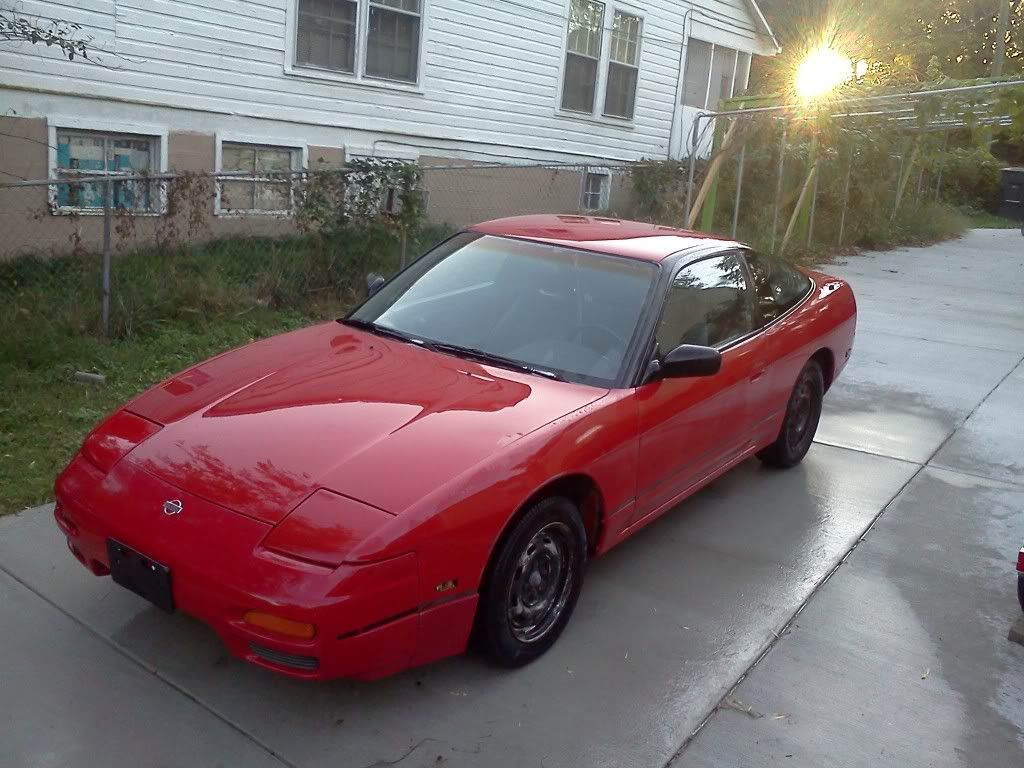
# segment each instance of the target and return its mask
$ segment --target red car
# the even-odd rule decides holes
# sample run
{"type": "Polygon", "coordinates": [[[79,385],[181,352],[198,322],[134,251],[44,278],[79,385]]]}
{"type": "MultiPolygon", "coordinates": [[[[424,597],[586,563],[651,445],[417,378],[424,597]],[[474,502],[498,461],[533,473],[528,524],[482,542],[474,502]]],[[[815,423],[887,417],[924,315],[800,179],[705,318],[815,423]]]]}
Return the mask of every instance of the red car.
{"type": "Polygon", "coordinates": [[[1018,598],[1022,611],[1024,611],[1024,547],[1022,547],[1018,554],[1016,566],[1017,576],[1017,590],[1018,598]]]}
{"type": "Polygon", "coordinates": [[[496,662],[515,667],[536,658],[552,645],[568,621],[581,590],[587,560],[605,552],[738,463],[754,455],[773,467],[795,466],[812,445],[824,395],[850,356],[857,316],[854,295],[845,282],[766,259],[741,245],[666,227],[579,216],[531,216],[483,223],[446,240],[389,281],[372,280],[370,297],[344,319],[259,341],[192,367],[132,400],[95,429],[57,480],[55,517],[74,556],[96,575],[107,575],[168,611],[178,609],[211,625],[234,655],[292,677],[372,679],[464,651],[472,634],[496,662]]]}

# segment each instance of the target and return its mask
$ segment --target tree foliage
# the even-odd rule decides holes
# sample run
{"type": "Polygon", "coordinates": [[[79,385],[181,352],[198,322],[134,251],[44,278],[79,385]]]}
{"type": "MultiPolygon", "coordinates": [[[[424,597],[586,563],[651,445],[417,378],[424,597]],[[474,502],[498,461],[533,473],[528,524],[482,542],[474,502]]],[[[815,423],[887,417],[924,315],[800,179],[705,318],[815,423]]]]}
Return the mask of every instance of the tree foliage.
{"type": "Polygon", "coordinates": [[[32,18],[6,6],[0,6],[0,41],[15,42],[27,42],[34,45],[38,44],[57,49],[70,60],[90,58],[92,38],[82,35],[82,26],[78,23],[49,18],[36,17],[32,18]]]}
{"type": "MultiPolygon", "coordinates": [[[[855,60],[866,60],[869,65],[867,80],[875,84],[894,85],[935,80],[944,77],[960,80],[990,76],[996,44],[999,0],[791,0],[761,0],[760,4],[784,48],[783,55],[763,73],[770,79],[780,66],[790,66],[808,47],[825,42],[833,44],[855,60]]],[[[1024,0],[1011,0],[1004,75],[1024,74],[1024,0]]]]}

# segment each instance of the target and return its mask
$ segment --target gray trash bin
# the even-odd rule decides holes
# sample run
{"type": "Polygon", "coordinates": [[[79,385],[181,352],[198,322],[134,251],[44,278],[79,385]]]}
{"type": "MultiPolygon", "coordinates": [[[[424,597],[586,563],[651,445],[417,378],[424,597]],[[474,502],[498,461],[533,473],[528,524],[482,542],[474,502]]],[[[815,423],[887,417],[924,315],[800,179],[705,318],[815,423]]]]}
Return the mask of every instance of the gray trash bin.
{"type": "Polygon", "coordinates": [[[1007,218],[1018,220],[1024,220],[1024,168],[1007,168],[1002,170],[1001,177],[1001,186],[1000,215],[1007,218]]]}

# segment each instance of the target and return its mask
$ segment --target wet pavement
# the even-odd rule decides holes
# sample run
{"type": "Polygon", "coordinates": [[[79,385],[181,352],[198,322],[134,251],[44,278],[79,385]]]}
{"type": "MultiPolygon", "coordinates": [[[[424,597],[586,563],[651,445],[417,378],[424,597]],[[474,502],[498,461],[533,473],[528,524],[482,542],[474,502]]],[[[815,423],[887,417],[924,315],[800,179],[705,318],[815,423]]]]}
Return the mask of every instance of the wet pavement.
{"type": "Polygon", "coordinates": [[[0,766],[88,766],[115,753],[123,765],[542,766],[808,766],[1003,766],[1024,764],[1024,649],[1005,640],[1018,613],[1011,562],[1024,536],[1024,241],[1018,232],[977,231],[958,243],[857,257],[828,270],[851,280],[859,296],[860,321],[854,359],[829,396],[817,443],[802,466],[784,473],[745,464],[592,565],[577,612],[559,643],[539,662],[515,672],[496,670],[471,654],[375,683],[308,684],[287,680],[226,657],[213,633],[185,616],[166,616],[129,593],[89,574],[68,554],[46,508],[0,520],[0,766]]]}

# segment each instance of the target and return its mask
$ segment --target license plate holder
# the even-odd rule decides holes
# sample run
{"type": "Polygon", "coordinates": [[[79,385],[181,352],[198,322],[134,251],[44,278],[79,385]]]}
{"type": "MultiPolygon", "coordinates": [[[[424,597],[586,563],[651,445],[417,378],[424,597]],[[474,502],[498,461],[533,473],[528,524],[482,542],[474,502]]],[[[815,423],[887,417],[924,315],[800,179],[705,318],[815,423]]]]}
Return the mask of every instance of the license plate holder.
{"type": "Polygon", "coordinates": [[[107,539],[107,547],[110,571],[114,582],[146,599],[162,610],[169,613],[174,612],[174,607],[170,584],[170,569],[146,556],[136,550],[113,539],[107,539]]]}

